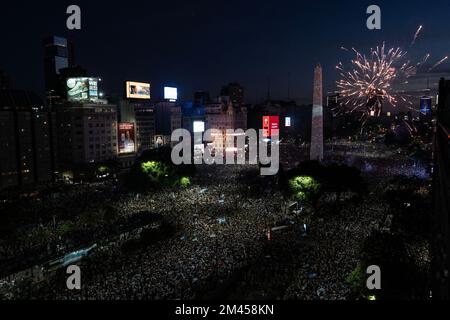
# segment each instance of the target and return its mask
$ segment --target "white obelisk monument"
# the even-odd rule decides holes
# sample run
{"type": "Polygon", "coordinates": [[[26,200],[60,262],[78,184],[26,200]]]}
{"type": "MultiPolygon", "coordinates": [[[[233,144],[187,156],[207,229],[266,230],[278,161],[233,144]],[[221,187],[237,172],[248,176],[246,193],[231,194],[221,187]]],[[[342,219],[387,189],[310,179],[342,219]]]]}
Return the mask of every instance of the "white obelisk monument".
{"type": "Polygon", "coordinates": [[[314,95],[313,99],[312,120],[311,140],[310,151],[310,160],[322,161],[324,156],[324,152],[323,123],[323,95],[322,72],[322,68],[320,64],[316,66],[314,74],[314,95]]]}

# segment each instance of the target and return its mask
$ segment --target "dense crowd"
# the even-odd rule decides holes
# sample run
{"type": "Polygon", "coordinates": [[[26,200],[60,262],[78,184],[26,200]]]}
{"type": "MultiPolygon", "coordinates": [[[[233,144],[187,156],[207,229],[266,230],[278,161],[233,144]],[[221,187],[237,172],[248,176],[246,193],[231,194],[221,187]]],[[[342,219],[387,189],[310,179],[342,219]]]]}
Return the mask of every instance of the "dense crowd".
{"type": "MultiPolygon", "coordinates": [[[[145,194],[116,194],[112,185],[81,186],[73,189],[73,193],[64,193],[59,198],[39,204],[47,212],[47,221],[30,227],[29,235],[47,229],[50,235],[46,249],[42,251],[42,259],[64,254],[81,246],[100,244],[93,254],[81,261],[83,276],[82,291],[67,291],[65,270],[46,275],[46,280],[40,284],[8,284],[7,298],[29,298],[29,299],[195,299],[209,296],[212,292],[223,289],[223,296],[247,298],[250,294],[248,288],[258,288],[257,298],[318,300],[316,299],[337,300],[349,298],[350,288],[345,279],[357,265],[360,245],[373,229],[376,229],[385,220],[390,208],[379,201],[375,192],[364,196],[363,201],[343,207],[339,215],[334,215],[327,219],[319,218],[313,209],[306,206],[301,214],[285,210],[285,200],[280,192],[267,183],[263,192],[251,193],[250,180],[242,183],[252,167],[200,167],[191,187],[177,190],[163,189],[145,194]],[[107,201],[111,207],[117,208],[118,216],[113,223],[87,228],[80,237],[61,243],[50,217],[60,211],[64,211],[57,219],[71,219],[75,224],[83,224],[78,215],[80,211],[97,210],[107,201]],[[148,246],[140,247],[133,251],[124,250],[124,245],[138,236],[138,231],[150,223],[154,217],[160,217],[176,226],[174,233],[148,246]],[[289,226],[269,240],[267,236],[268,229],[281,225],[289,226]],[[238,279],[231,290],[227,285],[231,279],[238,279]],[[249,293],[246,297],[240,296],[238,291],[249,293]],[[302,229],[306,223],[310,231],[302,229]]],[[[31,240],[23,246],[33,250],[37,237],[29,236],[31,240]]],[[[4,257],[10,254],[0,242],[0,252],[4,257]]],[[[21,249],[12,249],[13,256],[20,257],[21,249]]],[[[381,158],[370,161],[388,161],[381,158]]],[[[326,198],[321,201],[334,201],[326,198]]]]}
{"type": "Polygon", "coordinates": [[[198,181],[199,185],[176,193],[165,190],[154,193],[138,195],[124,195],[114,203],[122,217],[131,216],[144,211],[150,214],[160,214],[180,227],[177,235],[134,253],[124,253],[121,249],[121,242],[99,248],[96,254],[83,262],[84,286],[79,295],[64,290],[65,281],[50,282],[42,290],[21,290],[20,294],[32,298],[126,299],[132,298],[167,299],[184,299],[193,298],[213,283],[220,283],[227,280],[232,273],[240,269],[259,256],[267,227],[274,224],[281,217],[282,194],[274,194],[271,199],[258,199],[244,198],[242,187],[236,182],[241,171],[227,167],[227,175],[214,170],[203,175],[204,181],[198,181]],[[200,186],[208,181],[204,188],[200,186]]]}

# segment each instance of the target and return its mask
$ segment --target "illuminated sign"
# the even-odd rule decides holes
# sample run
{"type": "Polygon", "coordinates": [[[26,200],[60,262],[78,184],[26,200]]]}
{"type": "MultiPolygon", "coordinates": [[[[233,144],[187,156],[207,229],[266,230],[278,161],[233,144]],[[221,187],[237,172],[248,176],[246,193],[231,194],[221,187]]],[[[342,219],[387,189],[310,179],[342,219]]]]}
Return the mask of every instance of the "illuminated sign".
{"type": "Polygon", "coordinates": [[[193,124],[193,132],[196,133],[204,132],[205,130],[205,122],[201,121],[194,121],[193,124]]]}
{"type": "Polygon", "coordinates": [[[127,83],[126,81],[126,97],[129,99],[138,99],[149,100],[151,99],[150,88],[150,83],[144,83],[128,81],[127,83]]]}
{"type": "Polygon", "coordinates": [[[160,135],[158,135],[154,137],[154,143],[156,148],[159,148],[164,146],[165,142],[164,136],[160,135]]]}
{"type": "Polygon", "coordinates": [[[264,116],[263,119],[263,127],[262,125],[263,132],[263,136],[264,138],[268,138],[272,137],[272,132],[275,130],[279,130],[280,126],[279,125],[280,121],[279,120],[279,116],[264,116]]]}
{"type": "Polygon", "coordinates": [[[169,87],[165,87],[164,90],[164,99],[169,100],[169,101],[174,102],[178,100],[178,92],[177,88],[169,87]]]}
{"type": "Polygon", "coordinates": [[[432,98],[430,97],[425,96],[420,99],[420,110],[421,114],[426,115],[430,115],[432,111],[432,98]]]}
{"type": "Polygon", "coordinates": [[[135,129],[135,124],[133,123],[119,123],[118,126],[118,136],[119,154],[131,154],[136,152],[135,129]]]}
{"type": "Polygon", "coordinates": [[[290,117],[286,117],[285,120],[285,127],[291,127],[292,123],[291,124],[291,119],[290,117]]]}
{"type": "Polygon", "coordinates": [[[67,96],[68,101],[97,100],[99,95],[98,92],[98,78],[83,78],[68,78],[66,82],[67,96]]]}

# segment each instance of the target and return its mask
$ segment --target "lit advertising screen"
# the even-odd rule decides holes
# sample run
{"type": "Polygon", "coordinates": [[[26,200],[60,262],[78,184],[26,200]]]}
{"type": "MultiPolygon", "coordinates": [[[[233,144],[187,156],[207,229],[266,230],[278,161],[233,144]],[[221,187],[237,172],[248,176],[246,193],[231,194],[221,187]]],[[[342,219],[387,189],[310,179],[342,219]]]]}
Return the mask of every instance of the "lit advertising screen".
{"type": "Polygon", "coordinates": [[[164,90],[164,99],[175,102],[176,101],[178,100],[178,92],[177,88],[169,87],[165,87],[164,90]]]}
{"type": "Polygon", "coordinates": [[[286,117],[285,120],[285,127],[291,127],[292,124],[291,119],[290,117],[286,117]]]}
{"type": "Polygon", "coordinates": [[[145,83],[128,81],[127,83],[126,81],[126,97],[129,99],[136,99],[149,100],[151,99],[150,88],[150,83],[145,83]]]}
{"type": "Polygon", "coordinates": [[[135,132],[135,127],[134,123],[119,123],[118,128],[118,138],[119,154],[130,154],[135,153],[136,149],[135,132]]]}
{"type": "Polygon", "coordinates": [[[263,133],[263,137],[266,138],[271,138],[272,136],[272,132],[275,130],[279,130],[280,126],[279,116],[264,116],[263,119],[263,127],[262,125],[263,133]]]}
{"type": "Polygon", "coordinates": [[[68,101],[94,100],[98,99],[98,78],[70,78],[66,80],[67,96],[68,101]]]}
{"type": "Polygon", "coordinates": [[[420,101],[420,112],[424,115],[429,115],[431,114],[432,106],[432,101],[431,97],[422,97],[420,101]]]}
{"type": "Polygon", "coordinates": [[[155,148],[159,148],[164,146],[165,142],[164,136],[160,135],[158,135],[154,137],[154,140],[155,148]]]}
{"type": "Polygon", "coordinates": [[[193,124],[193,132],[196,133],[204,132],[205,130],[205,122],[201,121],[194,121],[193,124]]]}

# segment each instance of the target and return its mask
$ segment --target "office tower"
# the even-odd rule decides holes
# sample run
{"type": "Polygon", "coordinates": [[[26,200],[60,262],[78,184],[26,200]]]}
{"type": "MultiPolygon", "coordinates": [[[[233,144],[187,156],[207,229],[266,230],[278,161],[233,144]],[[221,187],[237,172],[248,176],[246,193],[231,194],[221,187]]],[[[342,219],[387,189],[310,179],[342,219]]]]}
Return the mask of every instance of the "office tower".
{"type": "Polygon", "coordinates": [[[237,107],[241,106],[244,102],[244,89],[237,83],[231,83],[221,89],[221,96],[229,96],[234,106],[237,107]]]}
{"type": "Polygon", "coordinates": [[[128,100],[123,100],[119,102],[120,108],[120,123],[135,123],[136,127],[136,138],[137,146],[136,153],[139,155],[146,151],[154,148],[154,139],[156,132],[156,117],[155,108],[148,102],[135,102],[128,100]]]}
{"type": "Polygon", "coordinates": [[[44,65],[45,87],[47,94],[57,94],[60,78],[61,70],[69,67],[73,65],[72,54],[72,47],[66,39],[61,37],[51,36],[47,38],[43,41],[44,49],[44,65]]]}
{"type": "Polygon", "coordinates": [[[450,264],[450,225],[449,221],[450,205],[450,150],[449,146],[450,138],[450,80],[441,79],[439,86],[439,92],[437,110],[435,119],[436,123],[433,147],[433,189],[433,197],[434,211],[431,217],[433,238],[431,242],[432,256],[432,267],[433,279],[432,277],[433,298],[437,300],[446,300],[450,297],[449,274],[448,272],[450,264]]]}
{"type": "Polygon", "coordinates": [[[314,76],[314,92],[313,101],[312,122],[311,135],[310,158],[311,160],[315,160],[322,161],[324,152],[323,151],[323,145],[324,141],[323,134],[323,98],[322,75],[322,67],[318,64],[315,69],[314,76]]]}
{"type": "Polygon", "coordinates": [[[0,151],[0,189],[5,188],[19,186],[27,186],[45,183],[52,181],[56,170],[56,151],[54,126],[55,120],[55,114],[44,110],[44,103],[35,93],[27,91],[9,89],[11,90],[0,90],[0,151]]]}
{"type": "Polygon", "coordinates": [[[118,137],[117,106],[113,105],[87,102],[71,102],[57,109],[58,127],[58,155],[63,169],[76,169],[82,165],[100,163],[117,159],[118,151],[118,137]]]}
{"type": "Polygon", "coordinates": [[[12,86],[12,81],[8,74],[3,70],[0,69],[0,89],[10,89],[12,86]]]}
{"type": "Polygon", "coordinates": [[[197,105],[203,105],[210,102],[210,96],[209,92],[205,91],[196,91],[194,95],[194,104],[197,105]]]}

